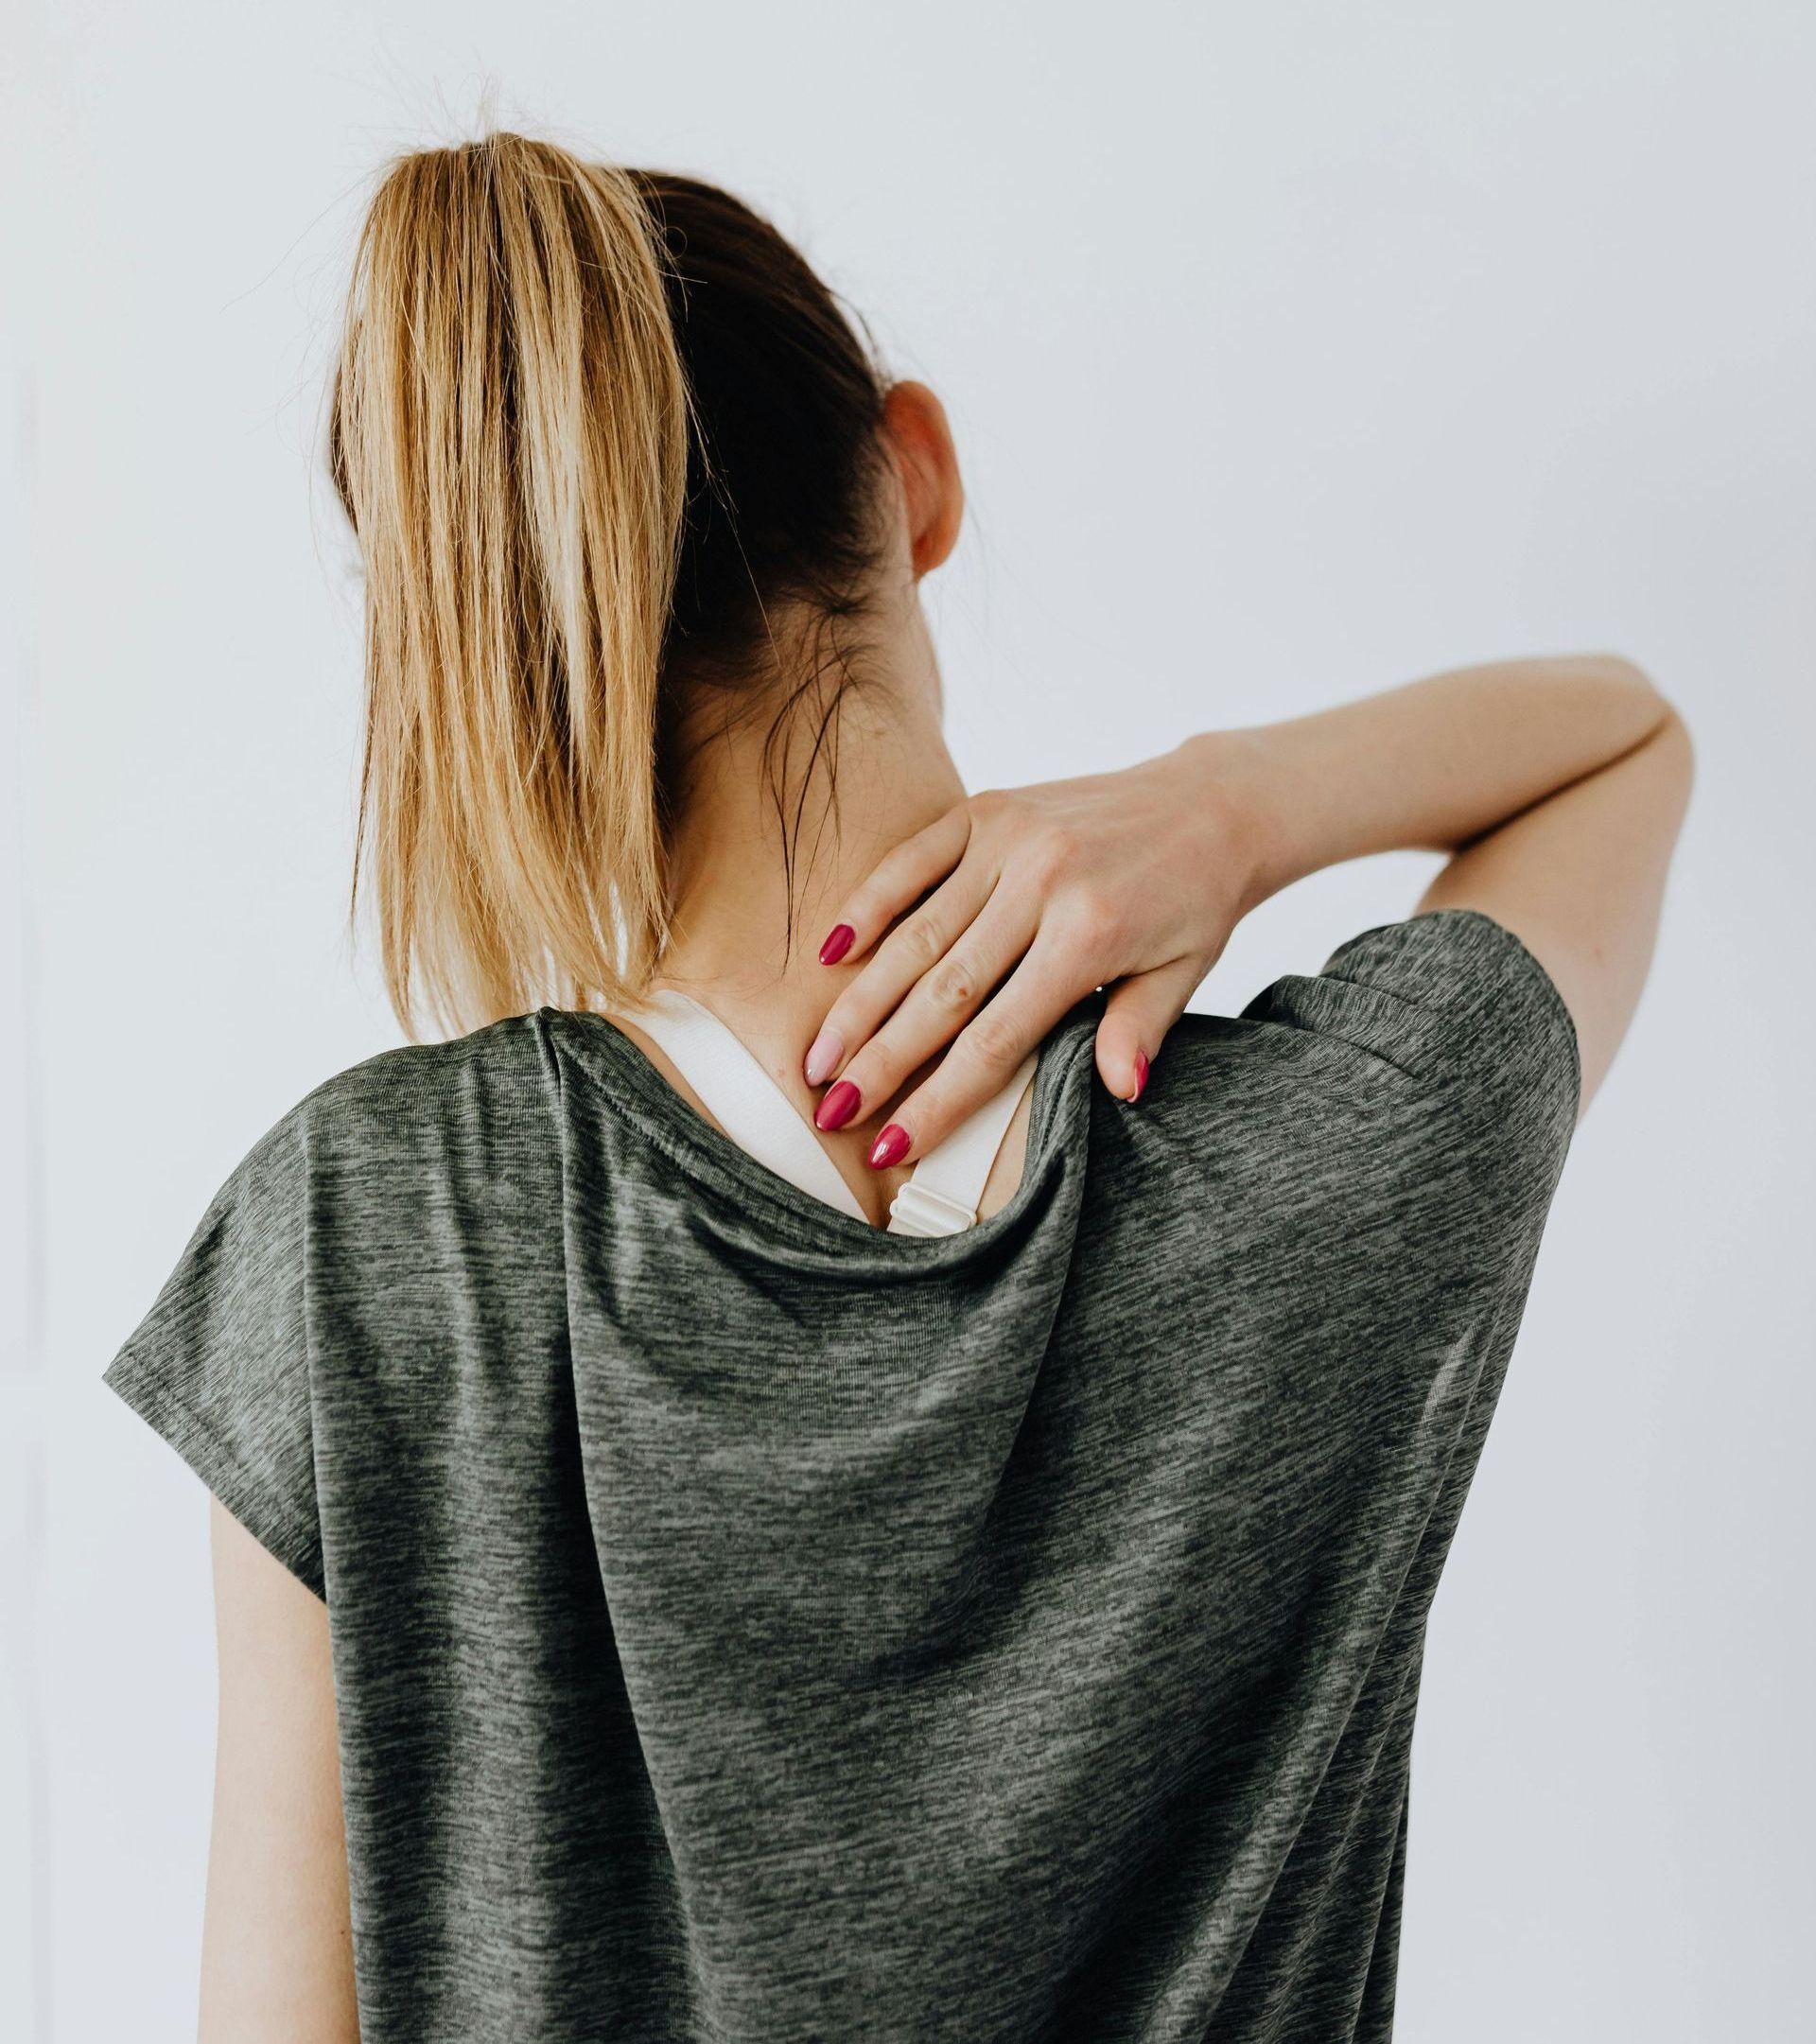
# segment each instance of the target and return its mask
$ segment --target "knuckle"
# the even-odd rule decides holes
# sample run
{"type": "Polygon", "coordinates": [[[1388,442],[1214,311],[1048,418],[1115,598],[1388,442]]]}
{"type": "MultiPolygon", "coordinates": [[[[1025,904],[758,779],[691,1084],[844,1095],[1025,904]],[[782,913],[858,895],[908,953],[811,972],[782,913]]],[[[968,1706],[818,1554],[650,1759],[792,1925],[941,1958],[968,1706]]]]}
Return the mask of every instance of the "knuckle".
{"type": "Polygon", "coordinates": [[[972,810],[972,833],[989,846],[1013,846],[1036,827],[1037,811],[1024,795],[1015,791],[991,790],[977,798],[972,810]]]}
{"type": "Polygon", "coordinates": [[[923,914],[913,917],[899,925],[888,941],[894,961],[917,975],[931,970],[944,954],[946,947],[942,934],[931,917],[923,914]]]}
{"type": "Polygon", "coordinates": [[[908,935],[907,949],[920,970],[931,970],[944,955],[946,947],[943,934],[930,917],[915,917],[906,927],[908,935]]]}
{"type": "Polygon", "coordinates": [[[1077,948],[1095,952],[1112,948],[1124,933],[1121,910],[1109,897],[1095,889],[1084,889],[1074,893],[1064,905],[1060,920],[1066,939],[1077,948]]]}
{"type": "Polygon", "coordinates": [[[1020,1057],[1019,1042],[1012,1023],[1007,1019],[987,1011],[973,1021],[966,1032],[968,1050],[972,1061],[989,1074],[1006,1073],[1014,1068],[1020,1057]]]}
{"type": "Polygon", "coordinates": [[[976,977],[962,959],[949,959],[929,976],[926,990],[927,996],[935,1008],[950,1014],[961,1014],[969,1010],[975,999],[977,989],[976,977]]]}
{"type": "Polygon", "coordinates": [[[1079,850],[1077,834],[1072,827],[1061,824],[1049,824],[1040,831],[1032,850],[1032,864],[1037,877],[1045,887],[1052,888],[1059,884],[1073,868],[1079,850]]]}

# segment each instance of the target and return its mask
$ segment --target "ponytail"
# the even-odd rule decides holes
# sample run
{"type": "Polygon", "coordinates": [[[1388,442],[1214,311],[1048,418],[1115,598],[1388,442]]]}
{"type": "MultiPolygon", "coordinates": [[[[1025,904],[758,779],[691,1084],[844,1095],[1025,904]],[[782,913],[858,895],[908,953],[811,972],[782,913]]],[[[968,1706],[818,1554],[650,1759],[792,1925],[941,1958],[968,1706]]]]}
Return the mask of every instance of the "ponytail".
{"type": "Polygon", "coordinates": [[[370,847],[387,992],[410,1036],[419,1008],[458,1031],[539,1005],[610,1005],[640,992],[668,932],[662,801],[658,784],[659,682],[681,550],[689,464],[689,393],[665,288],[663,250],[639,190],[627,174],[507,132],[407,156],[389,169],[372,203],[358,245],[329,425],[329,465],[365,561],[367,706],[353,898],[370,847]]]}

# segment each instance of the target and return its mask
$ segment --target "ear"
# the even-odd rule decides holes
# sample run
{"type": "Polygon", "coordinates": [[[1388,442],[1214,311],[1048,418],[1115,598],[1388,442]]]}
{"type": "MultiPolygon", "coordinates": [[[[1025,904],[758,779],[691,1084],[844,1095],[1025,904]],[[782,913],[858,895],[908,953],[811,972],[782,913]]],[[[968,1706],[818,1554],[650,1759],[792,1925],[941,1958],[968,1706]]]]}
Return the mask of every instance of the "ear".
{"type": "Polygon", "coordinates": [[[964,497],[951,428],[944,407],[935,393],[921,382],[904,381],[894,384],[885,395],[882,423],[904,489],[913,570],[917,580],[945,562],[955,545],[962,520],[964,497]]]}

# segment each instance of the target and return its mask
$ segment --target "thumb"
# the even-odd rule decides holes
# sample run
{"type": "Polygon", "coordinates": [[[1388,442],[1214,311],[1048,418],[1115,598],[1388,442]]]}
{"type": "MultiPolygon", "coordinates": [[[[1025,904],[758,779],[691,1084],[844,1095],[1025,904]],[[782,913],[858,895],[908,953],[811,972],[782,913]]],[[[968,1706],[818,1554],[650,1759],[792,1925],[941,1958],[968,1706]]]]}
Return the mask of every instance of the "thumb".
{"type": "Polygon", "coordinates": [[[1203,968],[1193,959],[1183,958],[1119,981],[1110,991],[1095,1040],[1095,1063],[1109,1092],[1129,1102],[1138,1098],[1163,1040],[1203,977],[1203,968]]]}

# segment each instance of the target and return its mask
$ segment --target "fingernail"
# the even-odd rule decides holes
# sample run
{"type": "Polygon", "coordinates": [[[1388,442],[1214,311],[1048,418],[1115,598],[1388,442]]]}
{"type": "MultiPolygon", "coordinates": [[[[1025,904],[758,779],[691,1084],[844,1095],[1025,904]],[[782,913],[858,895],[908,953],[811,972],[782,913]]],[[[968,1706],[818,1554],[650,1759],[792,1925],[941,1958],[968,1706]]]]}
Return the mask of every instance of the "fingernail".
{"type": "Polygon", "coordinates": [[[829,1028],[823,1028],[809,1049],[804,1062],[804,1076],[809,1085],[819,1085],[837,1067],[844,1055],[843,1038],[829,1028]]]}
{"type": "Polygon", "coordinates": [[[827,966],[835,965],[847,953],[855,938],[853,927],[842,922],[833,927],[819,951],[820,963],[827,966]]]}
{"type": "Polygon", "coordinates": [[[1134,1059],[1135,1082],[1133,1090],[1128,1097],[1131,1102],[1139,1099],[1147,1082],[1149,1071],[1149,1060],[1144,1053],[1138,1052],[1134,1059]]]}
{"type": "Polygon", "coordinates": [[[898,1124],[892,1123],[885,1126],[877,1138],[869,1154],[868,1162],[873,1168],[882,1169],[898,1162],[910,1148],[912,1140],[907,1130],[898,1124]]]}
{"type": "Polygon", "coordinates": [[[830,1088],[822,1100],[814,1117],[815,1126],[822,1131],[830,1132],[843,1127],[854,1117],[862,1102],[859,1089],[847,1080],[841,1080],[830,1088]]]}

